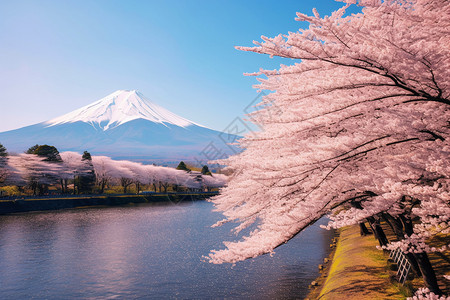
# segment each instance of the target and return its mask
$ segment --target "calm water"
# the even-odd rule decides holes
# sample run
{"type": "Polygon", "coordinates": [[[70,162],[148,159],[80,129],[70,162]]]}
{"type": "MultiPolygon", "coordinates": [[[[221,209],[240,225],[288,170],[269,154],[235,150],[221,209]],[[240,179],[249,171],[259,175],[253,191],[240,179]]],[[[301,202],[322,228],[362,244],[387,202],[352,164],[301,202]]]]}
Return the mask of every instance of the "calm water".
{"type": "Polygon", "coordinates": [[[317,275],[317,266],[328,253],[328,246],[331,234],[315,225],[278,249],[273,257],[265,256],[232,265],[214,265],[202,261],[202,256],[208,254],[209,250],[221,248],[221,240],[235,237],[229,233],[230,227],[220,228],[210,228],[221,216],[213,211],[211,203],[199,201],[180,204],[147,204],[123,207],[93,208],[47,212],[28,213],[4,216],[0,216],[0,299],[162,299],[204,299],[219,298],[284,299],[303,298],[307,293],[307,286],[317,275]]]}

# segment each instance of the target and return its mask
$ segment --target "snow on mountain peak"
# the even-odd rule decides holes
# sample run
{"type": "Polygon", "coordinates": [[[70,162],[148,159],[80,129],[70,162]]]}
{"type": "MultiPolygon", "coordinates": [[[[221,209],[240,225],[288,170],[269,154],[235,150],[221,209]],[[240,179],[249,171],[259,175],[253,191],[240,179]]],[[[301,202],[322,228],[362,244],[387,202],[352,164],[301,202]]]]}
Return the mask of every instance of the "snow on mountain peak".
{"type": "Polygon", "coordinates": [[[48,127],[68,123],[72,123],[80,121],[90,124],[96,128],[100,128],[105,131],[113,128],[133,120],[140,119],[144,119],[155,123],[166,124],[172,124],[177,126],[186,127],[192,125],[203,126],[179,116],[152,102],[139,92],[135,90],[119,90],[93,103],[64,115],[47,121],[48,127]]]}

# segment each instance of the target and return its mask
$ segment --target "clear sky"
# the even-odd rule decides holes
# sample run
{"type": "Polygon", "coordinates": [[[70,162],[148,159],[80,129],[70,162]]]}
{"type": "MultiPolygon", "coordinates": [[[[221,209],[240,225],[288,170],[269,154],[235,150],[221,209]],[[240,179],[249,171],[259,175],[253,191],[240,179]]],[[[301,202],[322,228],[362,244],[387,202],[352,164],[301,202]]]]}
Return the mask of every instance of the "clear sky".
{"type": "MultiPolygon", "coordinates": [[[[343,4],[329,0],[264,1],[258,0],[233,1],[203,0],[153,1],[123,0],[87,1],[0,0],[0,11],[0,132],[37,123],[62,115],[99,99],[119,89],[136,89],[158,104],[182,116],[214,129],[223,130],[235,117],[244,115],[243,109],[258,95],[252,86],[257,80],[253,77],[245,77],[242,73],[257,71],[260,67],[272,69],[279,67],[281,59],[271,59],[267,56],[242,52],[234,49],[235,45],[249,46],[262,35],[271,36],[297,30],[306,24],[294,21],[296,11],[311,13],[312,8],[316,7],[320,14],[329,14],[343,4]]],[[[293,60],[283,60],[286,65],[293,60]]]]}

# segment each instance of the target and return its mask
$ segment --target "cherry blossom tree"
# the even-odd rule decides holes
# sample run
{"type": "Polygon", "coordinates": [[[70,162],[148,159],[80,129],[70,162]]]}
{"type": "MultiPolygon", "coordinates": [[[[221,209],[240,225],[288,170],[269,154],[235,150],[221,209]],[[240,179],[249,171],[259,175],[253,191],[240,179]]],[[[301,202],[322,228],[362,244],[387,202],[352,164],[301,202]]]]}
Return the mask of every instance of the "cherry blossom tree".
{"type": "Polygon", "coordinates": [[[74,184],[74,187],[73,192],[75,195],[75,179],[77,175],[80,168],[81,159],[81,155],[79,153],[70,151],[65,151],[67,152],[60,153],[61,158],[63,161],[65,166],[64,171],[60,173],[61,181],[61,187],[62,193],[64,193],[68,192],[68,184],[69,180],[73,180],[74,184]]]}
{"type": "Polygon", "coordinates": [[[450,2],[434,0],[361,1],[345,0],[343,7],[329,16],[321,17],[315,9],[312,17],[298,12],[296,20],[309,22],[309,28],[272,38],[262,37],[263,42],[255,42],[256,47],[236,47],[241,50],[293,59],[295,63],[276,70],[263,70],[249,75],[259,76],[257,89],[274,91],[263,98],[260,109],[250,115],[252,121],[262,126],[261,132],[247,136],[239,142],[245,151],[219,162],[235,172],[227,186],[213,201],[226,217],[217,226],[229,221],[241,223],[234,229],[238,232],[247,227],[254,226],[250,234],[241,240],[225,243],[226,249],[211,252],[209,258],[212,263],[234,262],[271,252],[323,216],[335,212],[328,227],[338,227],[361,222],[371,217],[374,222],[384,217],[396,228],[401,241],[387,245],[388,250],[399,247],[405,252],[413,253],[427,286],[435,294],[441,293],[426,253],[445,249],[433,249],[425,244],[432,235],[450,233],[449,183],[450,165],[449,125],[450,21],[450,2]],[[362,13],[349,15],[345,12],[353,4],[362,5],[362,13]],[[413,219],[421,220],[414,226],[413,219]]]}
{"type": "Polygon", "coordinates": [[[32,154],[25,154],[13,155],[8,156],[8,169],[9,167],[11,178],[9,182],[18,185],[28,185],[32,190],[34,195],[43,194],[46,186],[57,183],[60,174],[65,173],[63,164],[47,161],[45,156],[40,156],[32,154]]]}
{"type": "Polygon", "coordinates": [[[214,188],[221,187],[225,185],[227,177],[221,174],[205,175],[200,175],[203,179],[201,184],[192,176],[187,172],[167,167],[149,165],[145,165],[135,162],[123,160],[114,160],[109,157],[103,156],[88,156],[92,159],[83,159],[87,154],[82,155],[76,152],[67,151],[67,152],[58,153],[58,162],[48,161],[46,156],[41,156],[33,154],[26,154],[12,155],[8,156],[8,160],[4,159],[4,165],[0,165],[8,175],[8,184],[13,184],[21,186],[28,184],[32,189],[34,194],[38,194],[41,185],[55,184],[60,183],[62,192],[67,191],[68,181],[73,181],[75,186],[76,179],[85,176],[90,176],[95,177],[100,189],[100,193],[103,193],[108,184],[114,183],[122,185],[126,194],[130,185],[135,184],[138,191],[141,184],[154,184],[158,183],[167,190],[168,185],[180,185],[189,188],[201,188],[202,184],[207,187],[214,188]],[[94,170],[95,175],[91,174],[94,170]]]}
{"type": "MultiPolygon", "coordinates": [[[[122,185],[126,193],[126,188],[133,184],[147,184],[154,185],[156,190],[156,184],[160,184],[160,192],[162,187],[166,191],[169,184],[184,186],[190,188],[200,188],[201,186],[190,174],[182,170],[166,167],[150,165],[144,165],[140,163],[125,160],[117,161],[105,156],[92,156],[92,161],[98,183],[103,191],[108,182],[115,181],[122,185]]],[[[212,188],[217,187],[221,187],[225,185],[227,177],[221,174],[214,174],[213,176],[207,175],[203,175],[205,185],[212,188]]]]}
{"type": "Polygon", "coordinates": [[[104,156],[92,156],[92,162],[95,170],[96,184],[100,187],[99,193],[102,194],[104,193],[106,187],[111,183],[113,178],[118,176],[116,172],[116,168],[115,167],[114,162],[111,158],[104,156]]]}
{"type": "Polygon", "coordinates": [[[83,155],[76,152],[68,151],[60,153],[61,158],[63,162],[63,167],[58,176],[61,178],[61,189],[63,193],[68,191],[68,181],[72,179],[74,186],[73,191],[74,195],[77,191],[77,185],[78,187],[78,193],[80,192],[79,181],[84,176],[88,177],[89,176],[93,177],[93,166],[90,160],[83,159],[83,155]]]}
{"type": "Polygon", "coordinates": [[[138,191],[140,188],[140,184],[145,184],[146,178],[146,174],[145,170],[148,167],[140,163],[129,161],[122,160],[114,162],[120,167],[120,171],[119,171],[121,175],[119,181],[124,190],[124,193],[126,193],[127,189],[130,185],[135,184],[138,191]]]}
{"type": "Polygon", "coordinates": [[[209,188],[219,188],[224,186],[228,179],[226,175],[222,174],[213,174],[209,172],[211,174],[207,174],[203,176],[202,175],[204,185],[209,188]]]}

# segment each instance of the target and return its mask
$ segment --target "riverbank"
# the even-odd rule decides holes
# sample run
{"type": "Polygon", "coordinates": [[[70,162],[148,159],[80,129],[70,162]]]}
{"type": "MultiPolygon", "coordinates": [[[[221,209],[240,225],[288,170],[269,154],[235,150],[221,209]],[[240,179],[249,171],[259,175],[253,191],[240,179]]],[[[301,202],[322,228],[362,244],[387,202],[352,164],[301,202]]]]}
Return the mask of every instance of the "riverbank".
{"type": "Polygon", "coordinates": [[[337,229],[335,232],[335,237],[331,241],[330,248],[332,249],[328,256],[323,259],[323,264],[318,265],[319,270],[320,274],[309,286],[310,291],[305,300],[314,300],[319,298],[320,293],[329,273],[332,262],[336,249],[336,244],[338,240],[339,236],[339,232],[337,229]]]}
{"type": "Polygon", "coordinates": [[[363,300],[382,299],[406,299],[406,292],[405,288],[393,280],[393,271],[390,270],[387,261],[388,257],[381,251],[376,249],[377,242],[372,235],[364,236],[360,236],[359,230],[359,226],[351,226],[340,229],[335,250],[332,255],[331,262],[325,265],[326,269],[322,271],[322,276],[317,279],[318,286],[312,290],[306,299],[327,299],[331,300],[338,299],[344,299],[348,300],[353,299],[363,300]]]}
{"type": "MultiPolygon", "coordinates": [[[[307,299],[405,299],[412,296],[415,290],[425,285],[421,277],[410,276],[403,286],[396,281],[396,265],[389,262],[387,253],[376,249],[378,242],[372,235],[360,236],[358,225],[343,228],[338,231],[336,247],[332,254],[326,259],[329,263],[324,263],[320,276],[315,281],[316,286],[312,286],[307,299]]],[[[428,255],[437,277],[440,288],[444,295],[450,295],[450,286],[449,281],[445,279],[443,275],[449,275],[450,250],[444,252],[429,253],[428,255]]],[[[439,235],[430,240],[430,245],[437,247],[447,246],[449,236],[439,235]]],[[[381,225],[388,239],[392,241],[396,241],[396,236],[387,224],[383,223],[381,225]]]]}
{"type": "Polygon", "coordinates": [[[45,198],[35,198],[31,197],[27,198],[19,198],[4,200],[0,200],[0,215],[13,213],[34,211],[53,210],[92,206],[106,206],[125,205],[131,203],[170,202],[175,202],[190,201],[208,198],[217,194],[217,192],[204,192],[200,193],[164,193],[144,194],[134,195],[130,194],[122,195],[100,195],[78,196],[72,196],[45,198]]]}

